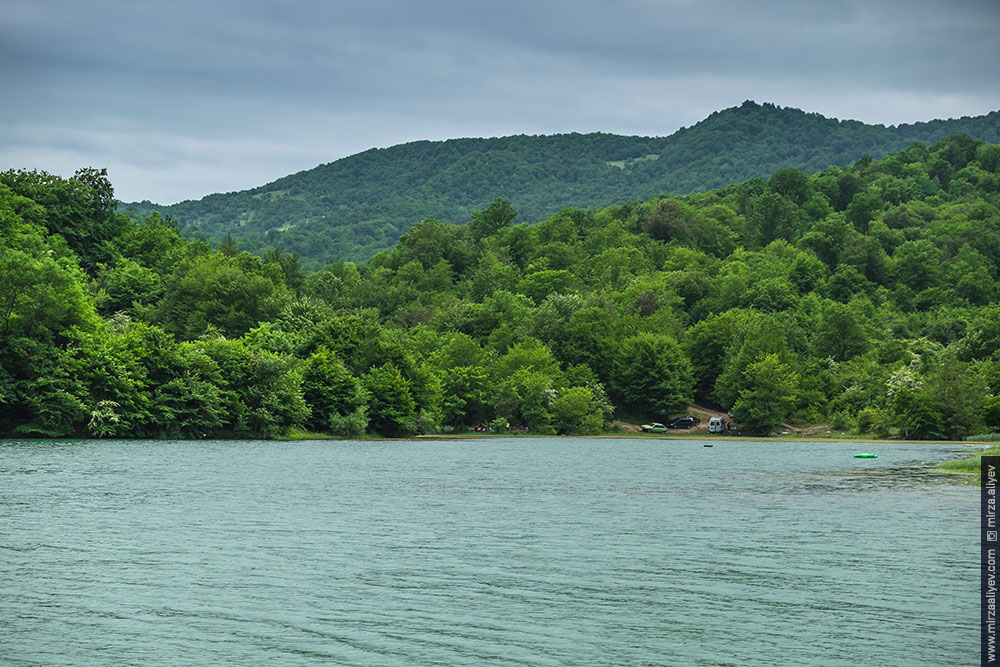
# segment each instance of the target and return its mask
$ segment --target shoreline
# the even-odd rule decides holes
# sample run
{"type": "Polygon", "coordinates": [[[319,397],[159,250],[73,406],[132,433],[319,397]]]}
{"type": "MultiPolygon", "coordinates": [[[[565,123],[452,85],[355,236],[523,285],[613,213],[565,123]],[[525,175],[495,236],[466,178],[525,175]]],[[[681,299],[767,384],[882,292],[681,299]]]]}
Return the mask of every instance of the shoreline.
{"type": "Polygon", "coordinates": [[[317,433],[302,433],[273,438],[181,438],[125,437],[103,438],[81,437],[45,438],[19,437],[1,437],[0,441],[74,442],[79,441],[144,441],[215,442],[238,441],[281,442],[312,441],[395,442],[415,441],[487,440],[503,438],[586,439],[639,439],[673,441],[709,441],[717,443],[731,442],[789,442],[818,443],[825,442],[889,445],[898,444],[936,444],[959,445],[969,447],[970,453],[990,447],[989,443],[974,443],[958,440],[914,440],[866,438],[855,436],[741,436],[729,435],[720,437],[708,434],[676,434],[612,433],[593,435],[571,435],[516,433],[447,433],[429,434],[401,437],[375,436],[346,437],[317,433]]]}
{"type": "MultiPolygon", "coordinates": [[[[740,442],[801,442],[805,443],[826,442],[869,444],[932,444],[969,445],[968,441],[944,440],[914,440],[865,438],[848,436],[769,436],[726,436],[720,437],[708,434],[673,435],[633,433],[618,433],[595,435],[536,435],[519,433],[515,434],[492,434],[470,433],[468,434],[431,434],[415,436],[408,438],[376,438],[380,440],[452,440],[506,438],[574,438],[597,439],[643,439],[677,441],[702,441],[723,442],[727,441],[740,442]]],[[[350,440],[350,438],[315,438],[319,439],[337,439],[350,440]]],[[[983,442],[982,447],[989,446],[983,442]]],[[[307,440],[313,438],[301,438],[307,440]]]]}

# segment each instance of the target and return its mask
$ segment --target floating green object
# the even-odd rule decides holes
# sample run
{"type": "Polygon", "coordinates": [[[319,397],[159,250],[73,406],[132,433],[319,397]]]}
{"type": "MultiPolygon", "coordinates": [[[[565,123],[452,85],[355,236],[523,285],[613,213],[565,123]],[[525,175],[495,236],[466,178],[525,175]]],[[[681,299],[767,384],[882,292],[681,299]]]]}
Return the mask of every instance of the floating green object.
{"type": "Polygon", "coordinates": [[[854,458],[877,458],[878,456],[877,454],[873,453],[860,453],[854,455],[854,458]]]}

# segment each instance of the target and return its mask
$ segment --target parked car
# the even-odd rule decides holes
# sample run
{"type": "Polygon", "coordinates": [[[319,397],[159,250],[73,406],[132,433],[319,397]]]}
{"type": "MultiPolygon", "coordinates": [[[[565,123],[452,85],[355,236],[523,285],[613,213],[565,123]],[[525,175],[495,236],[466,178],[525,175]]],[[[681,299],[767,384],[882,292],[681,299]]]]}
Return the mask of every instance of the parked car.
{"type": "Polygon", "coordinates": [[[686,416],[674,420],[669,424],[669,428],[674,429],[688,429],[693,427],[700,423],[700,419],[692,416],[686,416]]]}
{"type": "Polygon", "coordinates": [[[653,433],[658,432],[664,432],[669,429],[661,423],[655,421],[654,423],[642,425],[640,429],[644,432],[649,432],[653,433]]]}

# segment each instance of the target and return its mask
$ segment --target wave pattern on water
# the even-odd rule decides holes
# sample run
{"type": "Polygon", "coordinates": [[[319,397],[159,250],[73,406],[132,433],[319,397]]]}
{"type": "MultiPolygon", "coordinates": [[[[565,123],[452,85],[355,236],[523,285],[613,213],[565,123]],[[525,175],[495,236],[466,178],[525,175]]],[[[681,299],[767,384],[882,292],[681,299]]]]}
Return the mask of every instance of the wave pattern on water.
{"type": "Polygon", "coordinates": [[[500,438],[482,441],[354,443],[348,442],[5,442],[0,445],[0,658],[8,664],[530,665],[962,665],[975,663],[978,615],[977,566],[978,492],[931,472],[925,464],[950,457],[953,447],[931,444],[884,444],[877,460],[855,461],[850,444],[718,441],[713,449],[686,441],[500,438]]]}

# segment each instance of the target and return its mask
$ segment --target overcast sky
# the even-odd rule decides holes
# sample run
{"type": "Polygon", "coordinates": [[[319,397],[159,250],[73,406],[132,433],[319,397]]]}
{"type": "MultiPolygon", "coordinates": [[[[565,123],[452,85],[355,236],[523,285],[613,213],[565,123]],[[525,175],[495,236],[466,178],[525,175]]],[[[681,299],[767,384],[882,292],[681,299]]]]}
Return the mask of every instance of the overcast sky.
{"type": "Polygon", "coordinates": [[[0,169],[35,168],[69,177],[80,166],[108,167],[119,200],[149,199],[162,204],[256,186],[370,148],[423,139],[594,131],[664,136],[750,98],[830,116],[888,125],[987,113],[1000,107],[1000,2],[897,0],[746,2],[738,0],[409,1],[237,0],[1,0],[0,13],[0,169]]]}

